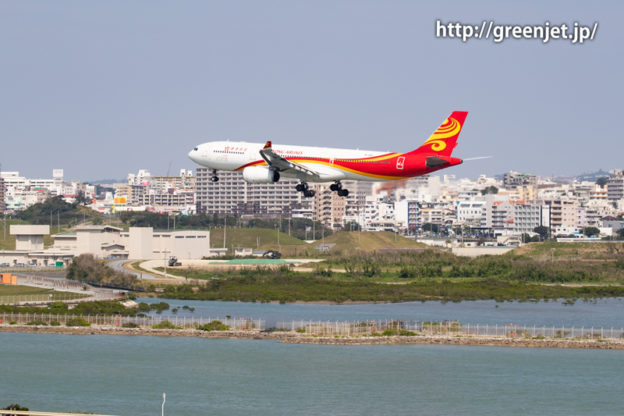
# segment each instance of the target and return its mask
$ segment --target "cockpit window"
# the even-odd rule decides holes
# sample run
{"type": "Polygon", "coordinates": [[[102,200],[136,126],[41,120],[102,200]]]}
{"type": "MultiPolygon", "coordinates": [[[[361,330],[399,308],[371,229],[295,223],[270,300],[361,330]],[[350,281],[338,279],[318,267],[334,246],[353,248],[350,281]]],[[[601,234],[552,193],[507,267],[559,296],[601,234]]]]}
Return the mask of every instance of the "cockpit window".
{"type": "Polygon", "coordinates": [[[198,151],[198,147],[196,147],[195,146],[194,151],[198,151]]]}

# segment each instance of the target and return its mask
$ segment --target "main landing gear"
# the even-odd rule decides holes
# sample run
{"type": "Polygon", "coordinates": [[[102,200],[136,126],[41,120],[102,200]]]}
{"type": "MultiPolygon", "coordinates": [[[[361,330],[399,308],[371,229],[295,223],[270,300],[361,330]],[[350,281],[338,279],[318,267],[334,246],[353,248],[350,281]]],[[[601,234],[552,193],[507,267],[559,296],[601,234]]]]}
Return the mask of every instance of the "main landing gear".
{"type": "Polygon", "coordinates": [[[339,196],[344,197],[348,197],[349,193],[348,189],[343,189],[341,184],[339,180],[333,184],[330,185],[330,190],[332,191],[336,191],[338,195],[339,196]]]}
{"type": "Polygon", "coordinates": [[[304,197],[314,197],[315,195],[315,191],[313,190],[308,189],[308,185],[307,183],[302,181],[300,184],[296,185],[296,191],[301,192],[302,192],[304,197]]]}
{"type": "Polygon", "coordinates": [[[215,169],[212,170],[211,182],[215,183],[219,181],[219,179],[217,175],[217,170],[215,169]]]}

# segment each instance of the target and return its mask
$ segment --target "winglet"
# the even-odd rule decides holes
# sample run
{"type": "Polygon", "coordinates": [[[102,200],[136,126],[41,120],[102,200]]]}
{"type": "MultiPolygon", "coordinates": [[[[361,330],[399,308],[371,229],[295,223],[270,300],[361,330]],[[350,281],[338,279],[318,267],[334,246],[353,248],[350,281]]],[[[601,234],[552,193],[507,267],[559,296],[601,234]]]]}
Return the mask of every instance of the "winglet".
{"type": "Polygon", "coordinates": [[[263,149],[268,149],[266,148],[270,149],[272,146],[272,142],[270,141],[271,140],[267,141],[263,149]]]}

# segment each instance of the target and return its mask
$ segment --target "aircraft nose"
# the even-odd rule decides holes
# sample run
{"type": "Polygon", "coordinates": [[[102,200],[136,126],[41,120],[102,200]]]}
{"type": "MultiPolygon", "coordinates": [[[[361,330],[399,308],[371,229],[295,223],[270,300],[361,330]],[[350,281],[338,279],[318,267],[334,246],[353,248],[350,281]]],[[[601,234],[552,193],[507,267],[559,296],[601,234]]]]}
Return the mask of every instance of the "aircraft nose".
{"type": "Polygon", "coordinates": [[[193,161],[197,163],[198,153],[198,147],[193,148],[188,154],[188,157],[193,161]]]}

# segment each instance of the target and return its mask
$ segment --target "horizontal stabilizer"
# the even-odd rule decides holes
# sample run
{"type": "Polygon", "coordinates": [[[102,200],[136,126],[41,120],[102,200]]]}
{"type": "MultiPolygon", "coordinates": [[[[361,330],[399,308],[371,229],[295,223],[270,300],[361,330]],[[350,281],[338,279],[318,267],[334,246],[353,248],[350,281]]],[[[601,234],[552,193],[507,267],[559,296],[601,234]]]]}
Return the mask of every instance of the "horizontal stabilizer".
{"type": "Polygon", "coordinates": [[[449,162],[445,160],[438,157],[432,156],[430,156],[426,158],[426,164],[427,168],[434,168],[442,166],[449,163],[449,162]]]}

